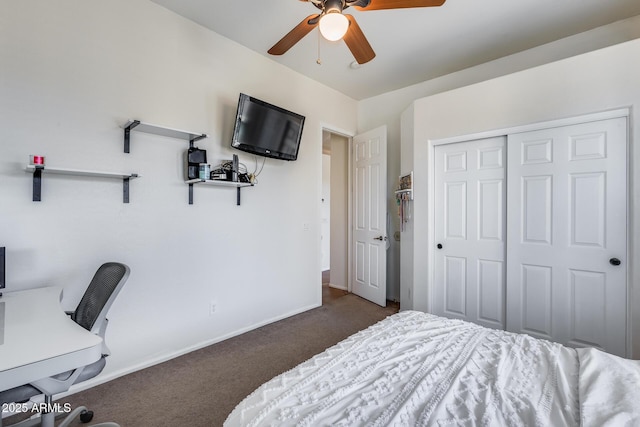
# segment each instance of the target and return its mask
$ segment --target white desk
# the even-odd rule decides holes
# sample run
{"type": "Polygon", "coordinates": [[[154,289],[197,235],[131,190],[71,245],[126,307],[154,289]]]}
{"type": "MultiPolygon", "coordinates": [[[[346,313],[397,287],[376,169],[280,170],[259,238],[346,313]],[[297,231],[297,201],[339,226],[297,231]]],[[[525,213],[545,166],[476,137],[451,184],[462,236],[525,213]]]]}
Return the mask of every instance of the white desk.
{"type": "Polygon", "coordinates": [[[100,359],[102,351],[102,338],[84,329],[69,318],[64,312],[60,304],[62,289],[58,287],[49,287],[23,291],[7,292],[0,298],[0,337],[0,391],[28,383],[92,363],[100,359]]]}

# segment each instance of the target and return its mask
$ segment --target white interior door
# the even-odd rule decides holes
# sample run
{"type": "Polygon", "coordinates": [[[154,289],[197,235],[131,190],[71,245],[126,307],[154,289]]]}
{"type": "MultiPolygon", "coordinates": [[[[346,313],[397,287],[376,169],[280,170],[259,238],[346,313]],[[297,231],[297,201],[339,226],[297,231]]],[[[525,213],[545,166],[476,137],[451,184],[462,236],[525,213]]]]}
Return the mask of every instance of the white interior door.
{"type": "Polygon", "coordinates": [[[387,243],[386,226],[386,193],[387,179],[386,126],[353,137],[353,181],[354,185],[353,198],[353,260],[354,264],[352,286],[352,292],[381,306],[386,306],[386,247],[387,243]]]}
{"type": "Polygon", "coordinates": [[[462,319],[495,328],[504,329],[505,320],[505,163],[505,136],[487,139],[435,146],[435,281],[433,309],[435,314],[462,319]]]}
{"type": "Polygon", "coordinates": [[[626,163],[627,129],[626,117],[511,135],[508,139],[508,212],[507,327],[510,331],[525,333],[576,347],[593,346],[621,356],[626,356],[626,212],[627,208],[626,163]]]}

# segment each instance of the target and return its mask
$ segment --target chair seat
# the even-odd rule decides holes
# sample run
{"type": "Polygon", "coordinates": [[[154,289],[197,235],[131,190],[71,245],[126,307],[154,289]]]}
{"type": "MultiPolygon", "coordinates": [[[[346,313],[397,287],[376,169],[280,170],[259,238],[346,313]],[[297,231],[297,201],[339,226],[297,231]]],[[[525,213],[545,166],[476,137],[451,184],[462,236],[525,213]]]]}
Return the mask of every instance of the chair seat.
{"type": "MultiPolygon", "coordinates": [[[[26,384],[4,391],[0,392],[0,404],[9,403],[23,403],[35,396],[43,394],[43,392],[30,384],[26,384]]],[[[96,376],[103,370],[106,364],[106,357],[103,356],[102,358],[90,365],[85,366],[81,373],[74,382],[74,384],[87,380],[96,376]]],[[[71,375],[75,371],[68,371],[54,376],[52,378],[63,381],[71,375]]]]}

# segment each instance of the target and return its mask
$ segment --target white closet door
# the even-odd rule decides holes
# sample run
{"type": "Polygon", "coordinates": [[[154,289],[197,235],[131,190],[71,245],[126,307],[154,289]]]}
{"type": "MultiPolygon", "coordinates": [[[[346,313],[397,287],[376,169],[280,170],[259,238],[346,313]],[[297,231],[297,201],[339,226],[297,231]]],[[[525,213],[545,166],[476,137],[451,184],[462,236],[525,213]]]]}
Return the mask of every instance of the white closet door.
{"type": "Polygon", "coordinates": [[[435,253],[435,282],[433,310],[435,314],[467,320],[490,327],[504,329],[505,323],[505,186],[505,137],[500,137],[459,143],[435,146],[435,240],[437,247],[435,253]]]}
{"type": "Polygon", "coordinates": [[[577,125],[509,135],[508,140],[508,206],[507,329],[577,347],[593,346],[621,356],[626,356],[626,194],[626,165],[627,125],[625,117],[577,125]]]}

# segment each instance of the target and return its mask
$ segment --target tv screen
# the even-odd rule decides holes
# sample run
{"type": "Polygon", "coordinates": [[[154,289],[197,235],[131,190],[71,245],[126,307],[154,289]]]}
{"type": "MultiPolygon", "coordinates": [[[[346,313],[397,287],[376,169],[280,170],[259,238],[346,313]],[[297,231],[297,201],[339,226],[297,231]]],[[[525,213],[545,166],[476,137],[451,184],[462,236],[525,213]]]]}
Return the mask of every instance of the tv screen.
{"type": "Polygon", "coordinates": [[[301,139],[305,117],[290,111],[241,93],[238,104],[232,143],[232,147],[258,155],[285,160],[296,160],[301,139]]]}

